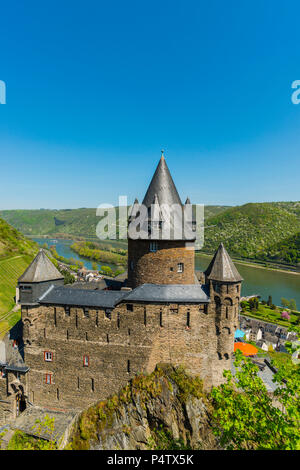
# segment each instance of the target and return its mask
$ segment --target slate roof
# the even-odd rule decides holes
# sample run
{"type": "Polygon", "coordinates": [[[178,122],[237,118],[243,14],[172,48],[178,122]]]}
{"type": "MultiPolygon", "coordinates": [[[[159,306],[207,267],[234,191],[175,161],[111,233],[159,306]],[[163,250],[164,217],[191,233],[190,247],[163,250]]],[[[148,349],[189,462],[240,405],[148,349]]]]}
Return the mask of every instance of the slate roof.
{"type": "Polygon", "coordinates": [[[68,285],[69,288],[75,289],[96,290],[102,290],[106,289],[113,290],[120,290],[124,285],[124,281],[121,281],[113,279],[111,279],[105,278],[100,280],[94,281],[78,281],[68,285]]]}
{"type": "MultiPolygon", "coordinates": [[[[151,231],[151,240],[174,240],[195,240],[196,234],[192,229],[191,221],[187,221],[184,216],[187,212],[187,204],[191,204],[188,198],[186,205],[183,205],[163,155],[162,155],[146,193],[142,203],[148,210],[147,217],[143,217],[144,212],[139,207],[137,200],[135,202],[130,213],[129,222],[129,237],[130,239],[131,227],[136,230],[135,224],[131,225],[135,218],[134,214],[138,214],[142,215],[140,223],[140,227],[138,239],[148,239],[151,231]]],[[[193,209],[190,214],[194,221],[193,209]]]]}
{"type": "Polygon", "coordinates": [[[198,284],[192,285],[166,285],[144,284],[127,293],[126,301],[166,302],[183,303],[206,303],[210,301],[208,294],[203,286],[198,284]]]}
{"type": "Polygon", "coordinates": [[[209,280],[233,282],[239,282],[243,280],[232,261],[222,242],[218,248],[214,256],[205,273],[209,280]]]}
{"type": "Polygon", "coordinates": [[[150,207],[156,197],[158,201],[159,205],[164,204],[172,205],[174,204],[178,204],[182,205],[182,203],[173,180],[163,154],[162,154],[161,158],[154,174],[144,198],[143,203],[146,207],[150,207]]]}
{"type": "Polygon", "coordinates": [[[93,307],[114,308],[116,304],[120,302],[128,293],[128,291],[111,291],[99,290],[79,289],[63,286],[56,287],[53,286],[37,301],[41,304],[70,305],[88,307],[93,307]]]}
{"type": "Polygon", "coordinates": [[[35,283],[52,280],[64,279],[62,275],[56,268],[50,260],[45,253],[42,248],[29,266],[23,274],[22,274],[18,280],[18,282],[35,283]]]}
{"type": "Polygon", "coordinates": [[[60,305],[69,305],[87,307],[92,307],[113,308],[123,300],[132,302],[136,301],[155,302],[196,303],[206,303],[210,301],[208,293],[205,287],[199,284],[191,285],[166,285],[144,284],[131,291],[98,290],[84,289],[63,286],[55,287],[53,284],[38,300],[39,304],[60,305]]]}

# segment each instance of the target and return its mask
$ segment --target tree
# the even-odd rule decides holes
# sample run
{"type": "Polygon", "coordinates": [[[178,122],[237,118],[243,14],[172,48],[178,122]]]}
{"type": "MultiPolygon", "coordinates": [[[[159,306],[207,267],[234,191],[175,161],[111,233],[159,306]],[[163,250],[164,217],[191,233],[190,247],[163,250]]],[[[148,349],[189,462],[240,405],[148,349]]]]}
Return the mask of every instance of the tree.
{"type": "Polygon", "coordinates": [[[249,303],[250,310],[253,311],[257,311],[259,306],[259,301],[257,297],[254,297],[250,298],[248,303],[249,303]]]}
{"type": "Polygon", "coordinates": [[[289,308],[289,304],[290,304],[288,300],[288,299],[282,297],[281,299],[281,303],[283,307],[288,308],[289,308]]]}
{"type": "Polygon", "coordinates": [[[297,310],[296,302],[295,299],[291,299],[289,303],[289,306],[290,310],[297,310]]]}
{"type": "Polygon", "coordinates": [[[272,303],[273,304],[272,300],[272,296],[270,295],[269,295],[267,303],[267,305],[271,307],[272,303]]]}
{"type": "Polygon", "coordinates": [[[281,316],[281,318],[285,319],[289,321],[290,320],[290,316],[288,312],[286,311],[282,311],[281,316]]]}
{"type": "Polygon", "coordinates": [[[63,270],[60,270],[61,273],[64,277],[64,284],[71,284],[75,282],[75,277],[67,270],[61,269],[63,270]]]}
{"type": "Polygon", "coordinates": [[[96,262],[92,262],[92,270],[97,271],[98,270],[98,266],[96,262]]]}
{"type": "Polygon", "coordinates": [[[106,275],[107,275],[111,276],[113,272],[111,268],[108,266],[102,266],[100,272],[106,275]]]}
{"type": "Polygon", "coordinates": [[[299,397],[300,393],[300,367],[288,362],[283,364],[272,361],[277,368],[277,372],[274,376],[274,381],[278,386],[274,393],[277,402],[276,407],[261,378],[257,375],[258,367],[242,355],[241,351],[236,351],[234,364],[236,368],[236,377],[234,378],[230,370],[224,372],[226,383],[212,389],[211,396],[214,409],[212,413],[212,424],[214,433],[220,438],[220,444],[227,449],[240,450],[261,449],[284,450],[300,450],[300,429],[299,425],[300,415],[299,397]]]}

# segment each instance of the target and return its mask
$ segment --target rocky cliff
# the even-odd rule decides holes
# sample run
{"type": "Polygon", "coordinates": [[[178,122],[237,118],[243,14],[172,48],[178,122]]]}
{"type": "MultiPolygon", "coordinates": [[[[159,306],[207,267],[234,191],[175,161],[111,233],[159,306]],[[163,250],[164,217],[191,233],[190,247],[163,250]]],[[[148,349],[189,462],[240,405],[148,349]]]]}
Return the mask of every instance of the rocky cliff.
{"type": "Polygon", "coordinates": [[[151,375],[139,375],[134,378],[119,393],[105,401],[99,402],[82,413],[79,418],[72,433],[71,445],[74,450],[81,449],[101,450],[170,449],[215,449],[219,448],[210,426],[210,406],[202,389],[202,381],[197,377],[191,377],[181,368],[175,368],[170,365],[160,364],[151,375]]]}

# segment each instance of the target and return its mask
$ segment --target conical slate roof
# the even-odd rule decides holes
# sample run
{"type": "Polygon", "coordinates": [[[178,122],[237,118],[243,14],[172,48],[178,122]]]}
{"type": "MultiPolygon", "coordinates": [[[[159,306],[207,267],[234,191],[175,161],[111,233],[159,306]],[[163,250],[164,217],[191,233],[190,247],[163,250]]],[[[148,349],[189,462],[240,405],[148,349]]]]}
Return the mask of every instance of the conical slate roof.
{"type": "Polygon", "coordinates": [[[29,266],[23,274],[18,280],[18,282],[28,282],[32,283],[39,282],[48,281],[52,280],[63,279],[62,273],[60,273],[49,259],[42,248],[29,266]]]}
{"type": "Polygon", "coordinates": [[[174,204],[178,204],[182,206],[182,203],[164,157],[162,153],[161,158],[151,181],[143,201],[143,203],[146,207],[150,207],[153,202],[156,195],[159,205],[163,204],[167,204],[170,206],[174,204]]]}
{"type": "Polygon", "coordinates": [[[239,282],[243,280],[232,261],[222,242],[218,248],[210,264],[205,272],[207,279],[216,281],[239,282]]]}

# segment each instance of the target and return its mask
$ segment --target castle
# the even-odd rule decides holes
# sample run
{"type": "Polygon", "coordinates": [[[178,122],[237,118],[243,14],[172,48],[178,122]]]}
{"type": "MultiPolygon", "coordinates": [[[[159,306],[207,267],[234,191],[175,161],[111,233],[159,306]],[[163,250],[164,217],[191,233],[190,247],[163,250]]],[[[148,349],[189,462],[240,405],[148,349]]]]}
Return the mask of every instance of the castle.
{"type": "MultiPolygon", "coordinates": [[[[142,203],[150,213],[146,228],[139,238],[131,237],[128,230],[128,276],[126,280],[104,282],[101,288],[83,288],[66,285],[62,276],[42,249],[18,281],[23,329],[22,340],[18,345],[21,355],[7,338],[7,348],[0,355],[0,423],[15,417],[27,406],[35,405],[60,410],[81,409],[116,392],[136,374],[142,372],[151,373],[159,362],[183,365],[190,373],[199,375],[207,388],[221,383],[224,369],[230,369],[234,343],[234,333],[238,325],[238,314],[242,279],[223,245],[219,246],[200,282],[196,276],[194,263],[195,221],[191,220],[190,235],[177,239],[171,233],[167,239],[160,236],[164,220],[161,208],[166,205],[184,208],[190,201],[182,204],[163,154],[142,203]],[[149,239],[146,235],[152,231],[154,226],[158,235],[149,239]],[[150,211],[152,205],[156,210],[150,211]]],[[[139,204],[136,200],[129,218],[129,224],[139,216],[139,204]]]]}

